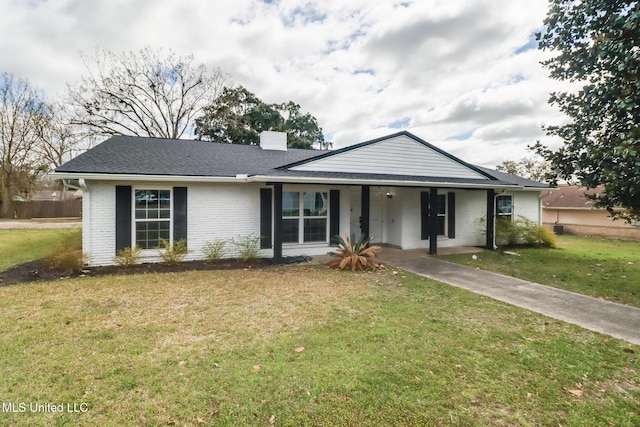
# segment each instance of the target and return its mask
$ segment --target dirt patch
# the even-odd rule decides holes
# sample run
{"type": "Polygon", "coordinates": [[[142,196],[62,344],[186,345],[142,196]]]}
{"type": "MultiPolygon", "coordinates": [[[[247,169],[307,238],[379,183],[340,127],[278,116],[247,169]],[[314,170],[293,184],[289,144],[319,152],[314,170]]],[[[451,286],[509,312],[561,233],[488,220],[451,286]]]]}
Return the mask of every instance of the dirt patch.
{"type": "MultiPolygon", "coordinates": [[[[87,267],[80,271],[70,273],[62,270],[50,267],[45,259],[39,259],[12,267],[0,273],[0,286],[21,283],[41,281],[52,281],[61,279],[77,277],[115,275],[158,273],[206,270],[258,269],[273,265],[272,259],[261,259],[246,261],[235,259],[222,260],[214,262],[202,261],[188,261],[173,265],[169,265],[161,263],[150,263],[140,264],[129,267],[109,266],[87,267]]],[[[284,260],[285,264],[308,262],[310,258],[304,257],[292,257],[284,260]]]]}

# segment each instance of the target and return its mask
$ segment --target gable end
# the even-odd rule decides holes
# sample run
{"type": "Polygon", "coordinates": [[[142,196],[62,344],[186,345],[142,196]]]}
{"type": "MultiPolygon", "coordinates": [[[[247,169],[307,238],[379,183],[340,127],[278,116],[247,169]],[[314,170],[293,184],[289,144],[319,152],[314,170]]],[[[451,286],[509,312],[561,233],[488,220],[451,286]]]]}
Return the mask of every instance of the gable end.
{"type": "Polygon", "coordinates": [[[326,172],[344,172],[370,174],[403,175],[490,180],[495,180],[494,177],[475,167],[405,131],[327,153],[302,161],[286,165],[279,168],[295,171],[326,172]]]}

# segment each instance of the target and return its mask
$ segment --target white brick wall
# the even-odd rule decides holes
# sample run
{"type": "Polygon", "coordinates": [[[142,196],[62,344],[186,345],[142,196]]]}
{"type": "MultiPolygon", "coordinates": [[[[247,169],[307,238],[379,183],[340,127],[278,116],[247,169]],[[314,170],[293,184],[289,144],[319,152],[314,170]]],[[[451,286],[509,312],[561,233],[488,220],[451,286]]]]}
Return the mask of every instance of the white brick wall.
{"type": "MultiPolygon", "coordinates": [[[[486,240],[486,190],[454,190],[440,189],[438,193],[443,194],[453,190],[456,194],[456,237],[452,239],[445,237],[438,237],[438,247],[466,246],[485,246],[486,240]]],[[[429,248],[429,240],[420,240],[420,192],[426,190],[415,188],[407,188],[402,191],[402,231],[401,248],[406,249],[429,248]]],[[[538,197],[539,199],[539,192],[521,191],[506,193],[513,196],[514,212],[516,217],[522,215],[535,221],[540,221],[538,197]]]]}
{"type": "MultiPolygon", "coordinates": [[[[186,260],[203,259],[202,247],[207,241],[226,240],[225,257],[236,257],[238,253],[231,240],[260,235],[260,184],[240,184],[152,183],[117,182],[117,185],[130,185],[134,188],[170,188],[174,186],[188,186],[188,242],[190,252],[186,260]]],[[[88,181],[83,206],[83,250],[91,256],[91,265],[106,265],[114,263],[115,247],[115,182],[88,181]]],[[[404,249],[428,248],[428,240],[420,240],[420,192],[426,190],[418,188],[387,188],[378,189],[384,193],[388,190],[394,194],[392,199],[383,198],[381,205],[385,242],[404,249]]],[[[480,220],[486,217],[486,190],[451,190],[441,189],[441,193],[456,192],[456,237],[452,239],[441,237],[438,241],[438,247],[459,246],[484,246],[486,224],[480,220]]],[[[540,222],[539,192],[509,192],[513,196],[514,216],[522,215],[540,222]]],[[[339,187],[341,192],[340,199],[340,232],[350,232],[351,208],[359,210],[351,196],[359,196],[360,187],[339,187]]],[[[331,250],[328,244],[283,245],[283,255],[319,255],[331,250]]],[[[329,191],[328,187],[285,186],[284,191],[329,191]]],[[[159,259],[156,250],[146,251],[144,261],[155,261],[159,259]]],[[[260,251],[261,257],[272,257],[273,251],[269,249],[260,251]]]]}
{"type": "MultiPolygon", "coordinates": [[[[256,184],[233,184],[221,185],[189,184],[188,189],[188,241],[190,253],[186,259],[203,259],[202,246],[209,241],[222,240],[227,242],[225,246],[225,257],[235,257],[238,253],[236,247],[231,243],[231,239],[239,240],[244,237],[260,237],[260,186],[256,184]]],[[[272,256],[272,250],[261,250],[261,256],[272,256]]]]}
{"type": "Polygon", "coordinates": [[[110,182],[87,182],[87,191],[89,194],[88,204],[83,194],[83,251],[90,255],[90,265],[106,265],[113,264],[113,258],[115,254],[115,185],[110,182]]]}
{"type": "Polygon", "coordinates": [[[542,193],[538,191],[530,191],[526,192],[522,191],[513,193],[513,199],[514,219],[521,215],[529,219],[537,222],[541,222],[541,208],[539,202],[542,193]]]}

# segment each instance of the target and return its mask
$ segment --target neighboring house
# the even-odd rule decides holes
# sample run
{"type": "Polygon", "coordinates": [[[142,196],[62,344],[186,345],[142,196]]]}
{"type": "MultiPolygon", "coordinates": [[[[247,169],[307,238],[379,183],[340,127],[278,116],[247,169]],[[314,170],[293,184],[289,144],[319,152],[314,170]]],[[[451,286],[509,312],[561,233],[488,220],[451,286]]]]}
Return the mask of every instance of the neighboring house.
{"type": "MultiPolygon", "coordinates": [[[[331,250],[330,239],[334,235],[353,232],[370,235],[375,242],[403,249],[424,248],[434,255],[439,247],[478,246],[494,247],[495,216],[512,217],[520,215],[541,222],[540,196],[545,184],[471,165],[407,132],[402,132],[333,151],[286,149],[286,133],[264,132],[259,147],[198,141],[115,136],[56,169],[56,178],[78,179],[83,190],[83,250],[89,254],[93,265],[112,264],[117,250],[140,245],[147,261],[158,261],[157,247],[160,237],[167,240],[186,239],[190,252],[186,259],[204,258],[201,249],[206,242],[252,236],[260,238],[260,255],[279,261],[283,256],[323,254],[331,250]]],[[[230,250],[226,256],[238,255],[230,250]]]]}
{"type": "Polygon", "coordinates": [[[566,185],[560,185],[552,192],[542,197],[542,216],[543,224],[567,234],[634,240],[640,240],[640,228],[637,222],[629,224],[622,220],[612,221],[608,210],[593,208],[594,201],[588,198],[587,195],[596,195],[605,189],[601,186],[589,190],[584,187],[566,185]]]}

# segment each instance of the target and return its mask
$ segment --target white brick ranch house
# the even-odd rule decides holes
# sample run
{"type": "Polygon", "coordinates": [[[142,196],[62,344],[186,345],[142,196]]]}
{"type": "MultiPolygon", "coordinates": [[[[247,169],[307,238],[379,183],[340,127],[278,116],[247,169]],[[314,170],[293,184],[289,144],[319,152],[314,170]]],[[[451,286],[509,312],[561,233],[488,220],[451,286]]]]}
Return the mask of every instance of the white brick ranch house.
{"type": "MultiPolygon", "coordinates": [[[[265,131],[259,147],[200,141],[114,136],[56,169],[55,177],[66,179],[78,179],[83,190],[83,249],[90,257],[92,266],[113,264],[116,252],[122,248],[141,246],[145,262],[158,261],[157,247],[160,237],[169,240],[186,239],[190,253],[186,259],[203,259],[202,248],[206,242],[260,236],[260,255],[279,261],[283,256],[324,254],[330,250],[330,240],[333,235],[353,232],[369,235],[375,242],[403,249],[424,248],[435,255],[439,247],[464,246],[483,246],[494,249],[494,221],[497,216],[508,217],[522,216],[541,222],[540,196],[546,184],[471,165],[407,132],[402,132],[332,151],[286,149],[286,134],[265,131]]],[[[231,250],[225,255],[236,256],[231,250]]]]}

